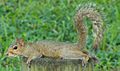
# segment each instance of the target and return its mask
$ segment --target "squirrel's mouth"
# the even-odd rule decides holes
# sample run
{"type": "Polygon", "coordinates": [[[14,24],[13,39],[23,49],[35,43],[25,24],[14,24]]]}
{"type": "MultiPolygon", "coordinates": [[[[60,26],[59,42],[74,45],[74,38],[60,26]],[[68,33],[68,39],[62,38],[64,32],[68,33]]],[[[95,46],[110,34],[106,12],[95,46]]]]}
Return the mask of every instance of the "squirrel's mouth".
{"type": "Polygon", "coordinates": [[[8,53],[7,51],[6,55],[9,57],[16,57],[16,54],[15,54],[11,52],[8,53]]]}

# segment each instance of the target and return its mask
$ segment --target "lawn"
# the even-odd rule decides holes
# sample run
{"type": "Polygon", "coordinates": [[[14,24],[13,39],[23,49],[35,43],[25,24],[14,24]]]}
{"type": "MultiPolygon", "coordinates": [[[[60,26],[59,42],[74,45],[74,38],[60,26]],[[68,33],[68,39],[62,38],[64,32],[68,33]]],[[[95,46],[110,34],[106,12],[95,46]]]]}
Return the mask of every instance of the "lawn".
{"type": "MultiPolygon", "coordinates": [[[[74,24],[74,16],[76,12],[76,10],[79,5],[80,4],[84,6],[85,3],[89,3],[91,2],[96,4],[98,6],[96,6],[102,15],[104,23],[104,36],[98,51],[95,55],[99,58],[100,62],[95,68],[95,71],[98,71],[98,69],[102,69],[106,71],[109,71],[115,68],[119,68],[120,70],[120,1],[118,0],[88,0],[90,1],[84,0],[0,0],[0,71],[20,71],[20,63],[21,59],[19,57],[13,58],[9,58],[5,56],[5,53],[10,45],[15,39],[16,38],[22,38],[26,40],[24,41],[29,41],[48,40],[53,40],[63,42],[69,42],[74,43],[78,41],[77,34],[74,24]]],[[[91,21],[89,19],[85,19],[85,23],[87,26],[89,31],[88,36],[89,34],[87,41],[87,46],[86,46],[90,53],[91,47],[91,45],[93,40],[91,34],[92,36],[91,29],[92,24],[91,21]]]]}

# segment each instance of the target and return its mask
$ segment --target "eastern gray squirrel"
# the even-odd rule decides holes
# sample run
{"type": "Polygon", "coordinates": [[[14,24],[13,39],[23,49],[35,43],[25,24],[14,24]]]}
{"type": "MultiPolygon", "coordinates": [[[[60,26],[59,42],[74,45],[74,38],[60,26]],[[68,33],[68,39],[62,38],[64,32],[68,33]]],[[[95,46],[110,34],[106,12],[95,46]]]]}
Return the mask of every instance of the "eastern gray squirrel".
{"type": "Polygon", "coordinates": [[[103,36],[103,32],[102,25],[103,25],[101,16],[97,10],[96,10],[90,6],[89,5],[85,5],[85,8],[84,6],[80,8],[79,9],[76,14],[75,17],[75,23],[78,33],[79,37],[79,41],[81,41],[77,44],[70,43],[58,42],[45,41],[29,42],[24,42],[24,40],[22,39],[16,39],[16,42],[10,45],[9,49],[8,47],[7,55],[10,56],[14,56],[18,55],[18,56],[20,55],[28,58],[27,63],[28,65],[31,61],[31,60],[35,59],[35,58],[44,56],[47,57],[51,57],[57,59],[81,59],[83,64],[83,65],[87,63],[89,59],[94,58],[92,59],[96,59],[90,55],[88,55],[90,54],[81,50],[85,47],[86,47],[86,41],[87,31],[85,26],[83,22],[84,17],[87,17],[92,21],[93,25],[93,29],[95,36],[93,46],[94,49],[98,48],[100,42],[103,36]]]}

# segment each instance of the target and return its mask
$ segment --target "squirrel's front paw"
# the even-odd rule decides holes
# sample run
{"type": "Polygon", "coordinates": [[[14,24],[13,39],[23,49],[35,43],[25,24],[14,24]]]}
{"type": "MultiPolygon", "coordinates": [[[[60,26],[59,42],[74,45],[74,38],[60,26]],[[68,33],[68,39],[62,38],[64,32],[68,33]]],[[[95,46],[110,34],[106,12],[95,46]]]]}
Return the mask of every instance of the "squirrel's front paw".
{"type": "Polygon", "coordinates": [[[27,61],[26,63],[29,68],[31,67],[31,61],[27,61]]]}

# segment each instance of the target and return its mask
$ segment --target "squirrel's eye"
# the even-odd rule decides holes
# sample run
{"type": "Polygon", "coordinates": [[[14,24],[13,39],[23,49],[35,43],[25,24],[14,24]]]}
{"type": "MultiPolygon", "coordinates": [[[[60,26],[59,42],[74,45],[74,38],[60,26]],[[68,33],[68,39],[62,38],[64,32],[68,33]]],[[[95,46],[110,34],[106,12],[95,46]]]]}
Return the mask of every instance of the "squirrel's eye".
{"type": "Polygon", "coordinates": [[[13,49],[17,49],[17,46],[14,46],[13,49]]]}

